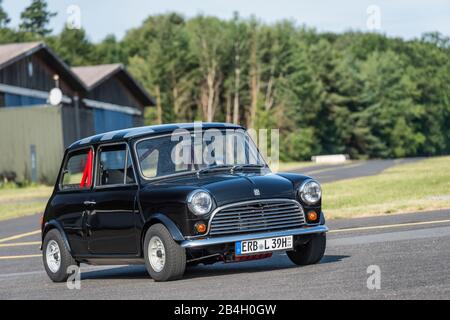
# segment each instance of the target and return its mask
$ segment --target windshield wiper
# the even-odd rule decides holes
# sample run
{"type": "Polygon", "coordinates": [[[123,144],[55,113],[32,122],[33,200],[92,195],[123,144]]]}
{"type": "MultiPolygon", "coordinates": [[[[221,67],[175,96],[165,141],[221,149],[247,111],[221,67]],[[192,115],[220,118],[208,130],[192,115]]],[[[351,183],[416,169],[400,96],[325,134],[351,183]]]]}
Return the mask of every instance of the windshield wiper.
{"type": "Polygon", "coordinates": [[[260,169],[265,168],[268,166],[261,164],[243,164],[239,165],[213,165],[205,168],[198,171],[197,172],[198,175],[210,172],[223,170],[227,169],[228,170],[229,169],[232,174],[236,171],[241,170],[241,171],[247,169],[260,169]]]}
{"type": "Polygon", "coordinates": [[[240,165],[236,165],[232,167],[231,172],[232,173],[233,173],[238,170],[253,169],[261,169],[266,167],[266,165],[260,164],[244,164],[240,165]]]}
{"type": "Polygon", "coordinates": [[[198,170],[197,173],[198,175],[213,171],[233,168],[233,166],[229,165],[211,165],[213,166],[209,166],[203,169],[198,170]]]}

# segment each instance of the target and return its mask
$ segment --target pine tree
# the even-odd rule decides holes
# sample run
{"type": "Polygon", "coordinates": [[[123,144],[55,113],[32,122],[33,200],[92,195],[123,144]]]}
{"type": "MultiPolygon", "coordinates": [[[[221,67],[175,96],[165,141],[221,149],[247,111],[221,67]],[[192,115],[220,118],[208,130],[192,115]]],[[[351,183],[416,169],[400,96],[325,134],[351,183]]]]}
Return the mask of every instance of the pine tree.
{"type": "Polygon", "coordinates": [[[56,13],[52,12],[48,10],[48,5],[45,0],[32,0],[31,4],[21,13],[21,19],[20,30],[36,34],[40,36],[44,36],[48,35],[53,31],[47,27],[52,17],[56,16],[56,13]]]}

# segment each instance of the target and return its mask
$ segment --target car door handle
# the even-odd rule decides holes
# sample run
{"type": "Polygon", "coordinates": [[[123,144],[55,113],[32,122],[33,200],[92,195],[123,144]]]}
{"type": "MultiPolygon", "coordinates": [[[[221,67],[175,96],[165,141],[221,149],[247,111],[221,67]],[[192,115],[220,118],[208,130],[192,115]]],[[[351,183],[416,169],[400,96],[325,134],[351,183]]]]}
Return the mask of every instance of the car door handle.
{"type": "Polygon", "coordinates": [[[92,206],[96,204],[96,202],[94,201],[84,201],[84,205],[87,206],[92,206]]]}

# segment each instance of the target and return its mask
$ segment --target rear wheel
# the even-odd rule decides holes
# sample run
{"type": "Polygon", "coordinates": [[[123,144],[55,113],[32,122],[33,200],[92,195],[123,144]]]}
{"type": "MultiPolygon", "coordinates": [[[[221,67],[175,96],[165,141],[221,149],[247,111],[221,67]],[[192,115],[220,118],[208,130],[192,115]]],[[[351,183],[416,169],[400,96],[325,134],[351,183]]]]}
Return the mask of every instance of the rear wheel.
{"type": "Polygon", "coordinates": [[[43,243],[43,261],[46,272],[50,279],[54,282],[65,282],[71,274],[69,268],[72,266],[77,266],[79,265],[71,255],[66,245],[60,232],[56,229],[51,229],[45,236],[43,243]]]}
{"type": "Polygon", "coordinates": [[[303,245],[295,247],[295,251],[288,251],[287,254],[292,262],[298,265],[306,265],[315,264],[319,262],[323,257],[325,252],[326,246],[326,235],[324,232],[323,234],[315,235],[312,237],[310,241],[303,245]]]}
{"type": "Polygon", "coordinates": [[[180,279],[183,275],[186,267],[186,253],[184,248],[174,241],[171,235],[164,225],[160,224],[155,224],[149,228],[146,234],[144,242],[144,254],[146,267],[151,277],[156,281],[167,281],[180,279]]]}

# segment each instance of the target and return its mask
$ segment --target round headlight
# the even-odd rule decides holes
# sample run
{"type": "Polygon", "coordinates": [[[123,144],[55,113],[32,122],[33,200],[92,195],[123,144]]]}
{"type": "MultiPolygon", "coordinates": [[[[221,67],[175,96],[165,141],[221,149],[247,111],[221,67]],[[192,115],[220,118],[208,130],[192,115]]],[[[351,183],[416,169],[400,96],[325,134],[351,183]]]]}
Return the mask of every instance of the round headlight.
{"type": "Polygon", "coordinates": [[[316,204],[320,201],[322,194],[322,192],[320,184],[316,181],[312,180],[308,180],[300,187],[299,192],[300,198],[307,204],[312,205],[316,204]]]}
{"type": "Polygon", "coordinates": [[[196,215],[203,215],[207,214],[211,211],[213,204],[212,198],[211,198],[210,194],[204,191],[198,190],[190,194],[188,198],[188,206],[191,211],[196,215]]]}

